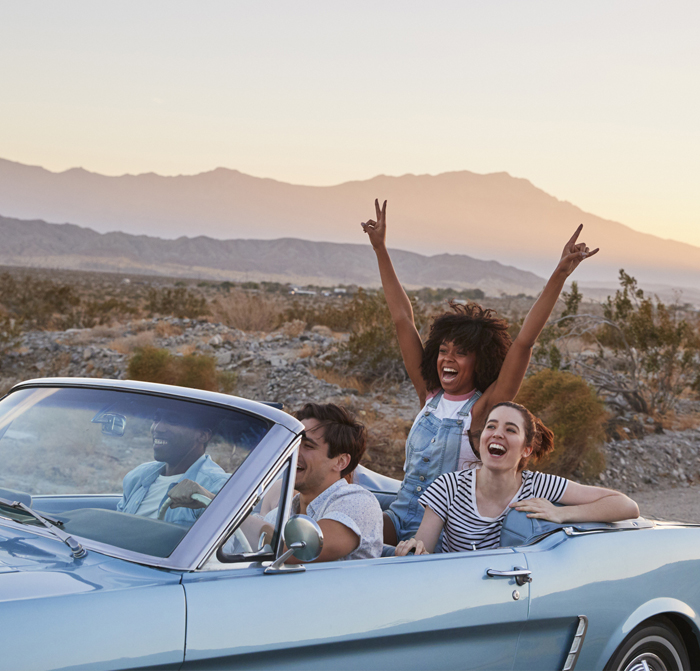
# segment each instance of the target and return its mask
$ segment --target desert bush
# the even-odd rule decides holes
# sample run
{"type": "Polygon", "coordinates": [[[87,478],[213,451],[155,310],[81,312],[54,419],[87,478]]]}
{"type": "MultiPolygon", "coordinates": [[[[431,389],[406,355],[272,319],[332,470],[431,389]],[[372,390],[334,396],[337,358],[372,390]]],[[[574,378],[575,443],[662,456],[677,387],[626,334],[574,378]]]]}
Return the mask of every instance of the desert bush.
{"type": "Polygon", "coordinates": [[[621,412],[627,410],[648,414],[663,413],[672,410],[684,390],[700,386],[700,339],[695,318],[674,306],[667,306],[657,297],[646,296],[633,277],[620,270],[620,289],[604,303],[602,315],[578,313],[581,300],[575,282],[571,293],[565,294],[566,308],[561,317],[548,328],[536,353],[536,360],[552,367],[575,371],[591,383],[610,406],[621,412]],[[587,351],[570,352],[567,344],[576,340],[591,343],[587,351]]]}
{"type": "Polygon", "coordinates": [[[360,394],[365,394],[368,390],[368,385],[361,379],[353,375],[347,375],[333,368],[310,368],[309,370],[314,376],[331,384],[337,385],[343,389],[354,389],[360,394]]]}
{"type": "Polygon", "coordinates": [[[344,298],[332,300],[324,299],[320,301],[317,299],[311,300],[307,298],[295,298],[289,307],[284,310],[283,317],[285,321],[301,321],[309,328],[316,326],[324,326],[337,331],[348,331],[352,329],[353,309],[354,299],[350,300],[344,298]]]}
{"type": "Polygon", "coordinates": [[[166,287],[160,288],[149,288],[147,296],[146,307],[150,315],[163,315],[174,316],[178,318],[196,318],[208,313],[207,302],[204,296],[198,292],[194,291],[183,286],[177,286],[173,288],[166,287]]]}
{"type": "Polygon", "coordinates": [[[139,332],[134,335],[117,338],[108,343],[109,348],[122,354],[128,354],[138,349],[150,347],[153,345],[154,337],[154,331],[149,330],[139,332]]]}
{"type": "Polygon", "coordinates": [[[278,299],[270,295],[257,293],[253,294],[245,291],[237,290],[232,290],[227,294],[221,295],[214,299],[210,307],[211,313],[214,320],[230,327],[245,331],[271,331],[277,328],[285,321],[291,321],[284,318],[282,307],[278,299]]]}
{"type": "Polygon", "coordinates": [[[215,360],[209,356],[191,354],[186,356],[179,356],[173,355],[167,350],[148,346],[136,349],[129,362],[127,372],[130,379],[182,386],[213,391],[218,391],[220,387],[220,380],[217,373],[215,360]]]}
{"type": "Polygon", "coordinates": [[[16,347],[19,343],[22,330],[20,321],[7,315],[0,315],[0,355],[16,347]]]}
{"type": "Polygon", "coordinates": [[[525,379],[516,400],[541,419],[554,432],[555,438],[555,450],[547,459],[532,467],[542,471],[568,477],[574,474],[584,478],[590,478],[605,470],[605,460],[600,448],[605,438],[606,411],[595,391],[584,379],[570,372],[544,369],[525,379]]]}
{"type": "MultiPolygon", "coordinates": [[[[406,373],[390,313],[383,294],[366,292],[360,288],[347,306],[351,327],[350,339],[341,348],[339,360],[344,362],[349,372],[366,380],[382,379],[402,382],[406,377],[406,373]]],[[[425,314],[421,307],[413,300],[413,306],[416,325],[420,329],[425,322],[425,314]]]]}

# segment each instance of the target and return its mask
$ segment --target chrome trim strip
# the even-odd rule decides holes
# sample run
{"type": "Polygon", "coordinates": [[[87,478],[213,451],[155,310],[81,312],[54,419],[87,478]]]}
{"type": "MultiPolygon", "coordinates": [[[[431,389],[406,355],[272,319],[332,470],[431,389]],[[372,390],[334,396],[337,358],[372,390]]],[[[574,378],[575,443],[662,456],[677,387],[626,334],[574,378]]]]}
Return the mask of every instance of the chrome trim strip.
{"type": "Polygon", "coordinates": [[[584,641],[588,626],[588,618],[584,615],[580,615],[578,618],[579,622],[568,654],[562,671],[573,671],[579,656],[584,641]]]}

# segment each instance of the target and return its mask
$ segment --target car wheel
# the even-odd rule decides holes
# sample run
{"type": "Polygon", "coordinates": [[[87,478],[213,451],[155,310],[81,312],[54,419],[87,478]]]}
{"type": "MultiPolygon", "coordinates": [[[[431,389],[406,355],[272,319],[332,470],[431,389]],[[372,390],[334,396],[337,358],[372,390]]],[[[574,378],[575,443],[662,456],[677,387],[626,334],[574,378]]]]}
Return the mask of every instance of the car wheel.
{"type": "Polygon", "coordinates": [[[691,668],[686,648],[674,625],[667,618],[660,618],[645,623],[636,628],[623,642],[606,666],[606,671],[683,671],[691,668]]]}

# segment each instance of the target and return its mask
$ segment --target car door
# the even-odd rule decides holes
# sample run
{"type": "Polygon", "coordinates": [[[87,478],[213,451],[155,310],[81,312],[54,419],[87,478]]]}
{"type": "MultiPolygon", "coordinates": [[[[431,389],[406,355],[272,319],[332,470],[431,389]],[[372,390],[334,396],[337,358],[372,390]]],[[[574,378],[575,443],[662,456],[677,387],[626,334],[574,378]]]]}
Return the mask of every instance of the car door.
{"type": "Polygon", "coordinates": [[[234,565],[223,570],[192,572],[183,577],[187,603],[187,627],[185,669],[349,669],[368,668],[437,669],[512,669],[519,633],[528,613],[529,585],[519,586],[512,577],[488,577],[487,570],[508,571],[525,566],[523,555],[509,548],[486,551],[308,564],[304,572],[268,575],[260,563],[234,565]]]}

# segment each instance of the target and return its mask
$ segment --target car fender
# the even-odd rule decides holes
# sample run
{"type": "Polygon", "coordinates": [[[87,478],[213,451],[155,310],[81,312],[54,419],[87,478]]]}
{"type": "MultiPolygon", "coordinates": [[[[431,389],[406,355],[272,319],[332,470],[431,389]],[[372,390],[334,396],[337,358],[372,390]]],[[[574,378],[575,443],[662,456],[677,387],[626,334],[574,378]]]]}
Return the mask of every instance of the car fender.
{"type": "Polygon", "coordinates": [[[630,614],[621,626],[613,632],[604,648],[596,668],[603,668],[625,638],[641,623],[659,615],[671,614],[680,616],[691,624],[694,633],[697,639],[700,633],[700,616],[694,609],[684,602],[674,598],[662,597],[647,601],[630,614]]]}

